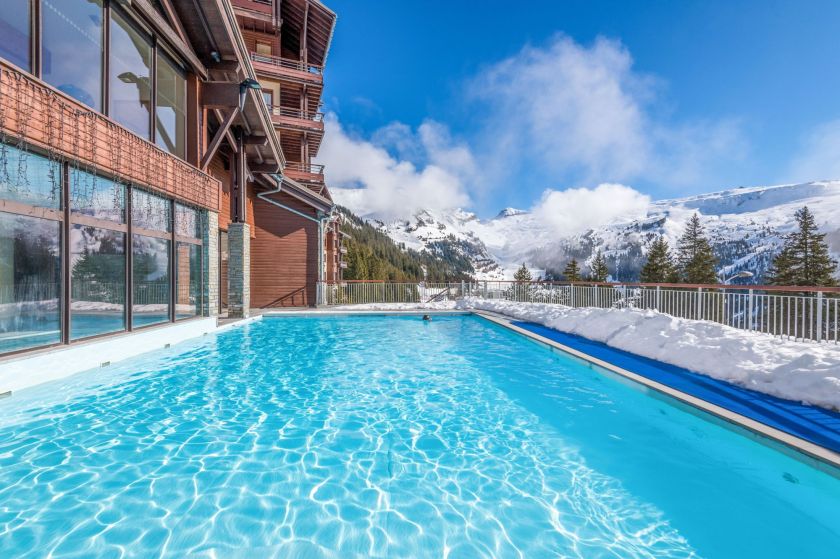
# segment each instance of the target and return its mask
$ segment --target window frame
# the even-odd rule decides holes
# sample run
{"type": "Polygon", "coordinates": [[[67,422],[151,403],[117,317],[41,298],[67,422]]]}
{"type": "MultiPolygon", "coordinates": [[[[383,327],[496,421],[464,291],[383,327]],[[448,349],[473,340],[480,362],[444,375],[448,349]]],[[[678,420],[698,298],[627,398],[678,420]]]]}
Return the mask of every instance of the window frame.
{"type": "MultiPolygon", "coordinates": [[[[147,187],[126,182],[110,173],[92,168],[94,176],[124,185],[125,191],[124,219],[123,223],[77,214],[72,216],[71,203],[70,174],[72,170],[89,171],[86,166],[68,158],[54,155],[52,159],[59,167],[60,187],[59,208],[51,208],[3,199],[3,213],[41,218],[59,223],[60,300],[59,304],[60,330],[59,341],[4,352],[0,352],[0,363],[15,356],[57,348],[84,344],[92,340],[129,335],[133,332],[170,326],[176,323],[207,318],[212,310],[206,307],[205,289],[209,287],[204,269],[207,257],[203,236],[206,210],[147,187]],[[71,285],[70,268],[71,254],[70,231],[74,225],[87,225],[118,231],[125,229],[125,307],[124,311],[125,329],[116,331],[104,332],[71,340],[71,285]],[[132,243],[134,234],[153,236],[167,240],[169,244],[169,290],[170,296],[169,313],[165,321],[133,327],[133,256],[132,243]],[[175,312],[176,280],[175,275],[176,250],[178,241],[200,245],[200,282],[201,300],[198,314],[177,318],[175,312]],[[163,232],[134,227],[131,213],[132,193],[135,188],[164,199],[170,206],[169,231],[163,232]],[[200,237],[190,237],[177,234],[175,211],[176,203],[199,211],[200,237]]],[[[31,143],[24,142],[11,146],[28,153],[49,159],[51,155],[44,149],[31,143]]]]}
{"type": "MultiPolygon", "coordinates": [[[[151,47],[150,88],[149,133],[147,137],[136,135],[150,142],[163,151],[185,162],[189,144],[186,131],[184,156],[170,152],[156,143],[156,128],[155,124],[157,104],[157,56],[163,55],[181,75],[185,77],[185,90],[189,76],[188,66],[181,57],[176,54],[176,50],[157,34],[152,29],[143,19],[131,10],[124,8],[119,0],[102,0],[102,42],[103,46],[101,54],[101,102],[100,113],[110,118],[123,127],[128,127],[113,118],[110,111],[110,86],[111,22],[114,11],[129,25],[133,27],[135,31],[145,35],[149,40],[151,47]]],[[[42,0],[29,0],[30,35],[30,73],[43,81],[43,33],[42,0]]],[[[189,128],[189,120],[185,111],[183,119],[185,131],[189,128]]]]}

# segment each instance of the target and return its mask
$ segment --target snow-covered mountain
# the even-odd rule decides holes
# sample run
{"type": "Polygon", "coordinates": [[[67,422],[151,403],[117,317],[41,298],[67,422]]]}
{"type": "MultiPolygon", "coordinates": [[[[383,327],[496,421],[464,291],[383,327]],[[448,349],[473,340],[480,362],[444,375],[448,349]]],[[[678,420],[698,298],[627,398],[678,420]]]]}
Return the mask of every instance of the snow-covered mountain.
{"type": "Polygon", "coordinates": [[[793,213],[806,204],[813,210],[836,258],[840,256],[840,180],[800,184],[740,188],[684,198],[652,202],[644,218],[612,222],[572,235],[559,235],[533,214],[523,210],[507,208],[490,220],[481,220],[471,213],[460,209],[449,211],[419,211],[410,219],[385,222],[370,219],[397,242],[419,250],[456,250],[469,257],[479,279],[509,279],[522,262],[539,274],[545,271],[558,275],[571,257],[587,263],[595,249],[605,252],[614,280],[636,280],[650,242],[662,233],[674,247],[688,217],[695,212],[699,213],[721,264],[721,273],[728,275],[744,270],[752,271],[760,282],[782,241],[782,236],[793,229],[793,213]]]}

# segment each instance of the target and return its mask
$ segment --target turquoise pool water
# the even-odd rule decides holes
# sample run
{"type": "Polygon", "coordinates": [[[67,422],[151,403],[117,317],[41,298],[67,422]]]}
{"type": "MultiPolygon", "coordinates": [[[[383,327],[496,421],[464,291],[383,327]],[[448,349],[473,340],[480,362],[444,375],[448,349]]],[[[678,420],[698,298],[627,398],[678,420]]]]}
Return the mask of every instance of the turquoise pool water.
{"type": "Polygon", "coordinates": [[[0,557],[395,557],[503,558],[584,557],[836,558],[840,544],[840,480],[736,433],[647,395],[588,366],[473,316],[437,317],[427,324],[416,317],[272,318],[100,370],[20,392],[0,402],[0,557]]]}

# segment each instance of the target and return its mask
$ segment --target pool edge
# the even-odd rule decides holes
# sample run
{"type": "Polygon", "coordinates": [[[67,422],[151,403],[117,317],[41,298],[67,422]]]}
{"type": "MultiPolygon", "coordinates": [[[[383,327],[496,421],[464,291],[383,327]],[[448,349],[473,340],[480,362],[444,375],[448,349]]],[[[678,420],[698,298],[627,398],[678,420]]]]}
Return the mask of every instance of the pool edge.
{"type": "Polygon", "coordinates": [[[501,314],[484,311],[472,311],[474,315],[494,323],[549,347],[583,360],[629,381],[633,385],[653,392],[653,394],[663,396],[691,412],[698,411],[719,420],[723,426],[736,426],[738,431],[763,444],[772,443],[771,447],[797,459],[802,460],[828,474],[840,479],[840,454],[814,443],[790,434],[707,401],[696,397],[622,368],[515,325],[512,318],[501,314]]]}

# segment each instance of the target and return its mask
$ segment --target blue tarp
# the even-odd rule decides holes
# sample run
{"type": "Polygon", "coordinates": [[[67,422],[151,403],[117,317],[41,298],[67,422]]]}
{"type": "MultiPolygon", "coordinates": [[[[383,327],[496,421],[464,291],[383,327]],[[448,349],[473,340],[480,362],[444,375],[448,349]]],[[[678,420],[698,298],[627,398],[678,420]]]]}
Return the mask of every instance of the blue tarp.
{"type": "Polygon", "coordinates": [[[744,416],[834,451],[840,453],[840,413],[779,398],[696,373],[686,369],[640,356],[575,335],[563,333],[547,327],[527,322],[513,321],[514,325],[621,368],[744,416]]]}

